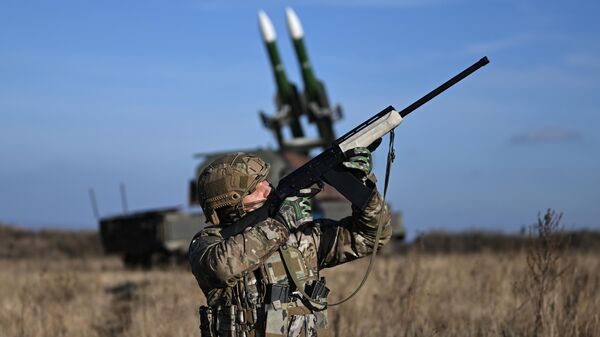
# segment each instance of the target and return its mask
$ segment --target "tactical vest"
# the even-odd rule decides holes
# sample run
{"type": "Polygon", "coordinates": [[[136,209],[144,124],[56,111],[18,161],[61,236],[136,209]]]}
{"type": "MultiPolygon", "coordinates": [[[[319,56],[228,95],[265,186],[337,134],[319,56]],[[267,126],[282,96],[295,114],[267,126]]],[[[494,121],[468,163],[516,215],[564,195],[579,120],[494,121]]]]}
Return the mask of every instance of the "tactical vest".
{"type": "Polygon", "coordinates": [[[200,328],[202,337],[215,337],[220,336],[243,337],[320,336],[328,336],[326,302],[326,298],[329,291],[325,285],[325,279],[319,276],[316,266],[309,267],[306,260],[297,247],[285,246],[272,254],[257,270],[245,274],[242,278],[232,289],[230,298],[222,306],[200,306],[200,328]]]}

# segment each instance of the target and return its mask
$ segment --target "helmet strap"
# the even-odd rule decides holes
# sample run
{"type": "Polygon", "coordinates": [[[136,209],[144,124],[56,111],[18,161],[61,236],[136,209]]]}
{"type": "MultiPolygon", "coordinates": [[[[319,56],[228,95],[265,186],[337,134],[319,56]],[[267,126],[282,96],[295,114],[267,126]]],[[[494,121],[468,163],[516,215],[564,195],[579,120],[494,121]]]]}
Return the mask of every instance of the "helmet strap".
{"type": "Polygon", "coordinates": [[[219,218],[216,211],[211,209],[209,214],[208,215],[210,222],[214,224],[214,225],[218,225],[220,222],[219,218]]]}

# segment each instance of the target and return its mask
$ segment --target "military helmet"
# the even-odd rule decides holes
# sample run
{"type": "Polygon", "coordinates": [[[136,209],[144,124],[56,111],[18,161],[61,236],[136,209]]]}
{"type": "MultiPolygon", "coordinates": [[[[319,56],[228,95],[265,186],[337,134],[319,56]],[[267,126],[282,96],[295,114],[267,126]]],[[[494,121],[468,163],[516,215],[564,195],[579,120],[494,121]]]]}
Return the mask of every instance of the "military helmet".
{"type": "Polygon", "coordinates": [[[215,160],[207,167],[200,174],[197,182],[199,202],[208,221],[216,225],[222,222],[233,222],[238,220],[245,215],[242,201],[243,197],[253,192],[258,184],[262,181],[266,179],[270,169],[270,165],[257,156],[250,155],[240,152],[226,155],[215,160]]]}

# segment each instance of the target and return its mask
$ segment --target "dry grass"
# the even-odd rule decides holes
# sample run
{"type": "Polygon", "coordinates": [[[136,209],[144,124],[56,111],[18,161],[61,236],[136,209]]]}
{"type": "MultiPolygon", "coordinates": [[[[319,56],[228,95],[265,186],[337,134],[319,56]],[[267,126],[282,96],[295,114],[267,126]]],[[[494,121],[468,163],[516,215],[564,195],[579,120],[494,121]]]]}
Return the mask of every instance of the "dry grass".
{"type": "Polygon", "coordinates": [[[0,262],[0,336],[185,336],[196,335],[196,308],[203,299],[191,274],[183,269],[145,272],[141,271],[129,271],[122,268],[120,261],[111,259],[65,260],[60,261],[4,260],[0,262]],[[128,283],[142,285],[119,291],[113,287],[128,283]]]}
{"type": "MultiPolygon", "coordinates": [[[[331,318],[337,336],[532,336],[537,311],[531,296],[528,269],[525,254],[502,254],[482,253],[474,255],[450,255],[424,256],[417,254],[399,257],[386,257],[379,260],[373,276],[368,282],[369,289],[360,293],[350,304],[334,309],[331,318]]],[[[562,275],[548,295],[545,305],[544,317],[548,327],[544,336],[600,336],[600,295],[598,291],[600,276],[600,261],[597,256],[577,254],[564,258],[570,272],[562,275]]],[[[342,292],[349,292],[347,283],[355,284],[365,265],[361,261],[363,268],[346,268],[340,272],[333,270],[328,272],[332,289],[345,288],[345,291],[334,291],[334,299],[342,297],[342,292]]]]}
{"type": "Polygon", "coordinates": [[[12,259],[33,258],[75,258],[99,256],[103,253],[99,237],[96,231],[85,230],[79,231],[52,229],[33,230],[21,228],[0,223],[0,258],[12,259]]]}
{"type": "MultiPolygon", "coordinates": [[[[558,215],[549,210],[530,230],[530,239],[522,235],[516,245],[509,236],[489,234],[444,235],[435,234],[422,237],[411,247],[399,247],[405,254],[388,253],[378,259],[370,278],[361,292],[350,301],[329,311],[334,336],[530,336],[567,337],[600,336],[600,254],[598,233],[561,234],[558,215]],[[564,240],[571,242],[568,250],[564,240]]],[[[185,267],[147,271],[125,269],[117,258],[104,258],[100,256],[97,234],[91,232],[29,231],[0,225],[0,337],[58,336],[97,337],[126,336],[136,337],[181,336],[198,336],[197,307],[205,301],[191,273],[185,267]]],[[[361,279],[369,261],[361,260],[323,272],[332,291],[330,298],[335,303],[352,292],[361,279]]]]}
{"type": "MultiPolygon", "coordinates": [[[[373,274],[362,291],[348,303],[330,309],[330,320],[336,336],[533,336],[537,310],[526,252],[432,255],[412,252],[402,256],[386,256],[378,259],[373,274]]],[[[170,270],[132,271],[124,269],[118,259],[44,259],[0,260],[0,336],[198,336],[197,308],[204,300],[190,272],[183,268],[170,270]]],[[[600,260],[596,254],[568,253],[559,260],[561,270],[567,270],[556,277],[553,286],[545,293],[542,315],[545,336],[600,336],[600,260]]],[[[366,267],[366,261],[358,261],[347,265],[325,271],[335,301],[350,293],[359,282],[366,267]]]]}

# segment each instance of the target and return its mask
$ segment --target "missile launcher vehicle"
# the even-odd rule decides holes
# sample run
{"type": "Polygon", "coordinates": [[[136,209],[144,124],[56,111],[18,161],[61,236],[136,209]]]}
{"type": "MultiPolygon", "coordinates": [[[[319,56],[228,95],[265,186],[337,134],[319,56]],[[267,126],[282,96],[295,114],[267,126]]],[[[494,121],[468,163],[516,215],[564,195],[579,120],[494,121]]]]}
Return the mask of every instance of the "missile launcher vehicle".
{"type": "MultiPolygon", "coordinates": [[[[275,96],[276,112],[271,117],[262,111],[258,112],[263,125],[273,133],[278,145],[278,149],[266,149],[260,148],[196,154],[201,161],[196,168],[194,178],[190,179],[188,197],[190,209],[199,210],[195,177],[216,158],[231,152],[246,152],[260,157],[271,165],[271,171],[268,178],[271,182],[277,182],[284,176],[309,160],[311,150],[325,149],[336,140],[333,124],[342,117],[342,108],[338,105],[332,107],[329,102],[324,83],[317,78],[311,65],[305,45],[303,29],[297,14],[289,7],[286,12],[289,31],[300,66],[305,91],[300,92],[294,83],[288,81],[276,44],[276,35],[275,30],[267,14],[261,10],[258,15],[260,31],[273,72],[277,90],[275,96]],[[318,136],[314,138],[306,138],[300,116],[305,116],[309,123],[316,127],[318,136]],[[291,136],[288,140],[284,136],[287,127],[291,136]]],[[[148,267],[156,263],[172,262],[184,259],[192,236],[205,225],[205,218],[199,211],[189,212],[179,208],[164,208],[101,218],[99,222],[102,243],[106,253],[121,255],[126,266],[143,266],[148,267]]],[[[351,204],[338,192],[326,184],[324,190],[317,194],[313,200],[313,214],[315,218],[326,218],[339,219],[351,214],[351,204]]],[[[405,233],[400,212],[392,212],[392,221],[394,239],[403,240],[405,233]]]]}

